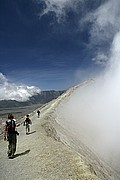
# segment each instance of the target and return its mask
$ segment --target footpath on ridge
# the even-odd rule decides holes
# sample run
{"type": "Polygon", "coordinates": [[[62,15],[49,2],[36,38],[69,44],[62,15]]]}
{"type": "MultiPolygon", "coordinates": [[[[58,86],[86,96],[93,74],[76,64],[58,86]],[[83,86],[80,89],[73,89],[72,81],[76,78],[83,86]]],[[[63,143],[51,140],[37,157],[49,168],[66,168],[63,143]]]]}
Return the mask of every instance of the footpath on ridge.
{"type": "MultiPolygon", "coordinates": [[[[85,162],[81,155],[76,152],[71,148],[60,141],[59,137],[56,136],[56,132],[54,128],[50,125],[50,121],[53,121],[53,114],[54,110],[62,99],[67,95],[65,94],[55,100],[54,100],[40,108],[41,112],[40,118],[37,117],[37,111],[31,112],[30,117],[32,121],[31,129],[31,133],[28,135],[25,134],[25,127],[22,123],[17,129],[20,134],[18,137],[17,148],[16,154],[14,159],[8,159],[7,154],[7,148],[8,142],[1,140],[0,143],[0,180],[58,180],[90,180],[107,179],[105,178],[98,178],[96,174],[92,168],[85,162]]],[[[25,120],[25,116],[21,121],[25,120]]]]}

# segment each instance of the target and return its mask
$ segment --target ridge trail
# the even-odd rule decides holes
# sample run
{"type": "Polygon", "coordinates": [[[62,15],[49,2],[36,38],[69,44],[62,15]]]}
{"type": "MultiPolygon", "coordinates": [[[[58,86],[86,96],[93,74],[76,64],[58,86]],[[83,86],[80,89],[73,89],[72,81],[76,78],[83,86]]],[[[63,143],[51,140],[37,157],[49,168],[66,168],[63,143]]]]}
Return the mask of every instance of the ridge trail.
{"type": "MultiPolygon", "coordinates": [[[[40,108],[41,114],[39,119],[37,116],[37,110],[30,114],[30,119],[32,120],[31,131],[29,135],[25,135],[25,127],[21,124],[17,129],[20,134],[17,138],[18,139],[17,146],[17,150],[14,159],[8,159],[7,154],[7,142],[0,141],[0,180],[40,180],[105,180],[112,179],[111,178],[103,173],[100,179],[97,175],[92,165],[88,164],[85,160],[82,155],[78,154],[75,150],[64,143],[59,140],[61,139],[57,136],[57,132],[54,126],[54,113],[55,109],[62,99],[66,97],[71,92],[69,91],[74,91],[75,87],[70,90],[59,97],[55,100],[54,100],[40,108]]],[[[25,120],[25,116],[21,121],[25,120]]],[[[102,169],[100,173],[102,174],[102,169]]]]}

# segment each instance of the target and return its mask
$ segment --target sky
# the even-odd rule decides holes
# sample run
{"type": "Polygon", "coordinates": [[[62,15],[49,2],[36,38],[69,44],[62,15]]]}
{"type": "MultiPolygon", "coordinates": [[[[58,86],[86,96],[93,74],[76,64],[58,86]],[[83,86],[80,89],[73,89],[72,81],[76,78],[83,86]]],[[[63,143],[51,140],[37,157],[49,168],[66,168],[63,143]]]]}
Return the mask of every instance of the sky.
{"type": "Polygon", "coordinates": [[[28,97],[39,92],[42,90],[65,90],[91,77],[95,77],[104,72],[109,65],[110,60],[111,46],[115,35],[119,30],[119,17],[120,15],[118,6],[119,2],[118,0],[90,0],[92,1],[84,0],[23,0],[25,1],[17,0],[0,0],[0,88],[1,86],[0,95],[0,99],[14,99],[23,101],[25,97],[25,93],[20,93],[25,91],[27,94],[27,89],[29,89],[27,98],[28,97]],[[11,93],[8,98],[9,88],[11,93]],[[7,87],[9,83],[10,88],[7,87]],[[18,93],[18,95],[12,95],[18,93]]]}

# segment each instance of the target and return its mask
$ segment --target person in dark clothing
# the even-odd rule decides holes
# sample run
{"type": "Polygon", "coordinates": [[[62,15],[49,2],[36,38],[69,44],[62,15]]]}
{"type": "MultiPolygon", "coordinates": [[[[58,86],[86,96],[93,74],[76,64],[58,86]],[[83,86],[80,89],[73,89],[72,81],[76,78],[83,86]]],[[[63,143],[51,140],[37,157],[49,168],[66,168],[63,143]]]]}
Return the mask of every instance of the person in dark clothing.
{"type": "Polygon", "coordinates": [[[38,118],[40,117],[40,110],[37,110],[38,118]]]}
{"type": "Polygon", "coordinates": [[[29,115],[26,115],[26,119],[25,119],[24,123],[26,126],[26,134],[29,134],[30,130],[30,124],[32,124],[32,122],[29,117],[29,115]]]}
{"type": "Polygon", "coordinates": [[[6,122],[5,127],[4,138],[5,142],[7,140],[9,142],[8,147],[8,157],[10,158],[14,158],[14,155],[16,151],[17,136],[18,135],[20,134],[16,131],[16,124],[13,116],[10,112],[8,115],[8,120],[6,122]]]}

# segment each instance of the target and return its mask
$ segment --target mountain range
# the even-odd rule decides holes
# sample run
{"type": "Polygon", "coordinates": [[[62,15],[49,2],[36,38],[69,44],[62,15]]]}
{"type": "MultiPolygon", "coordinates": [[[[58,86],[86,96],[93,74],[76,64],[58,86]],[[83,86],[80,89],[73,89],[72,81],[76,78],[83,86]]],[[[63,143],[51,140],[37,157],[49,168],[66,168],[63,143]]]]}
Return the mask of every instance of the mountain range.
{"type": "Polygon", "coordinates": [[[1,100],[0,103],[0,108],[6,108],[17,107],[28,106],[36,104],[42,104],[47,103],[52,100],[55,99],[63,93],[66,91],[62,90],[64,91],[59,91],[52,90],[48,91],[41,91],[41,93],[33,96],[28,99],[30,100],[22,102],[14,100],[1,100]]]}

